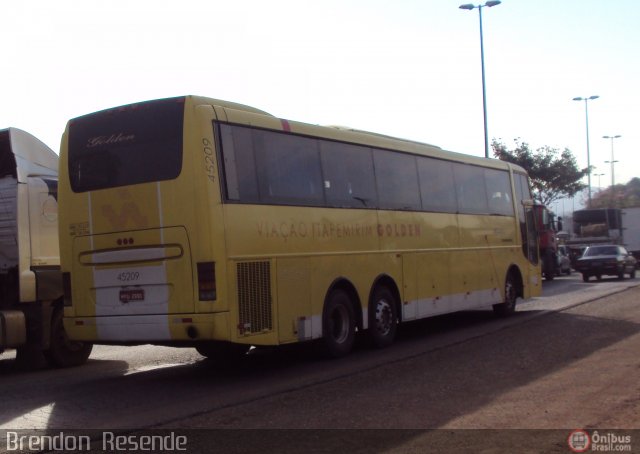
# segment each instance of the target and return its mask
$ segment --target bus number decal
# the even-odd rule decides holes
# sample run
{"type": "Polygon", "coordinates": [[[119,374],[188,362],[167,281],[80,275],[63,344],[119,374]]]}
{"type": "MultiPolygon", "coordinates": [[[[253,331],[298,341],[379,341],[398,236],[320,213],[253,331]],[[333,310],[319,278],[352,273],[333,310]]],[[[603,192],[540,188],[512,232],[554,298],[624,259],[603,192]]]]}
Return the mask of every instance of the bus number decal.
{"type": "Polygon", "coordinates": [[[204,162],[207,175],[211,182],[215,182],[215,175],[214,171],[215,169],[213,157],[213,149],[211,141],[206,138],[202,139],[203,146],[204,162]]]}
{"type": "Polygon", "coordinates": [[[129,282],[136,281],[140,279],[140,274],[139,272],[129,271],[125,271],[127,272],[122,272],[117,275],[116,279],[121,282],[129,282]]]}

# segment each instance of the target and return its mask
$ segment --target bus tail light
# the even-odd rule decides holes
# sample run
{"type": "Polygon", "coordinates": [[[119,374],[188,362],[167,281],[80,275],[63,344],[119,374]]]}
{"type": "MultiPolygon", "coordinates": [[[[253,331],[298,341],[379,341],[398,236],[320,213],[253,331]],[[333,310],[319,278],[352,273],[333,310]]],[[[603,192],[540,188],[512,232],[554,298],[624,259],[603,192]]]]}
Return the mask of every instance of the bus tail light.
{"type": "Polygon", "coordinates": [[[63,292],[64,298],[64,306],[72,306],[72,302],[71,281],[71,277],[69,272],[63,272],[62,275],[63,292]]]}
{"type": "Polygon", "coordinates": [[[199,301],[215,301],[217,297],[216,293],[215,262],[202,262],[197,264],[198,285],[199,297],[199,301]]]}

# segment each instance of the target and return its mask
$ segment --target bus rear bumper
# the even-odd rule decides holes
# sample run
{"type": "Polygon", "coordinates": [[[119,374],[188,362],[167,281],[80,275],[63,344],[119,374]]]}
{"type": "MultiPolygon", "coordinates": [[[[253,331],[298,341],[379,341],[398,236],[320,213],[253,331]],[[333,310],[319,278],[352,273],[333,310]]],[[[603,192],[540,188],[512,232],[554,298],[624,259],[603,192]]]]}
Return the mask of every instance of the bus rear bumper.
{"type": "Polygon", "coordinates": [[[99,343],[152,343],[156,342],[167,343],[175,342],[180,343],[202,340],[229,340],[230,331],[227,312],[220,313],[194,314],[145,315],[117,316],[82,317],[64,317],[64,324],[67,334],[71,340],[99,343]]]}

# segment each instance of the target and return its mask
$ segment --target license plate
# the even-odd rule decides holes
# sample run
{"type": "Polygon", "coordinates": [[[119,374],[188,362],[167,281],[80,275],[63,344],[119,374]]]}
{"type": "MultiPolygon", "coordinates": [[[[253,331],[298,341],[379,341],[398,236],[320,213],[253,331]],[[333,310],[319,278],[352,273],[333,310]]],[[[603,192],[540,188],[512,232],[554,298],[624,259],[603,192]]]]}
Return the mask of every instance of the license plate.
{"type": "Polygon", "coordinates": [[[125,289],[120,291],[119,298],[122,303],[126,303],[139,301],[143,301],[145,296],[144,289],[125,289]]]}

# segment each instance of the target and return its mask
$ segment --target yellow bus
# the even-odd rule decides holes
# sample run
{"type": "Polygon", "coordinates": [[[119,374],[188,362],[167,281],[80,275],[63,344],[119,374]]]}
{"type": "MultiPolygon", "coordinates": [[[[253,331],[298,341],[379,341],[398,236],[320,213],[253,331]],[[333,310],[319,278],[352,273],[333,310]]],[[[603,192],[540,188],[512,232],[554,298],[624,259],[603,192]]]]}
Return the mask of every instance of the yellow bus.
{"type": "Polygon", "coordinates": [[[105,110],[70,120],[62,139],[59,184],[61,261],[65,294],[65,326],[71,339],[99,343],[146,343],[193,346],[206,357],[246,352],[251,346],[277,345],[316,340],[328,356],[343,356],[351,351],[356,334],[364,333],[377,348],[392,344],[399,323],[456,311],[492,306],[500,316],[514,312],[517,297],[528,298],[540,294],[541,286],[535,229],[528,201],[531,197],[525,170],[501,161],[448,152],[434,146],[346,128],[315,126],[281,119],[254,108],[195,95],[144,102],[105,110]]]}

